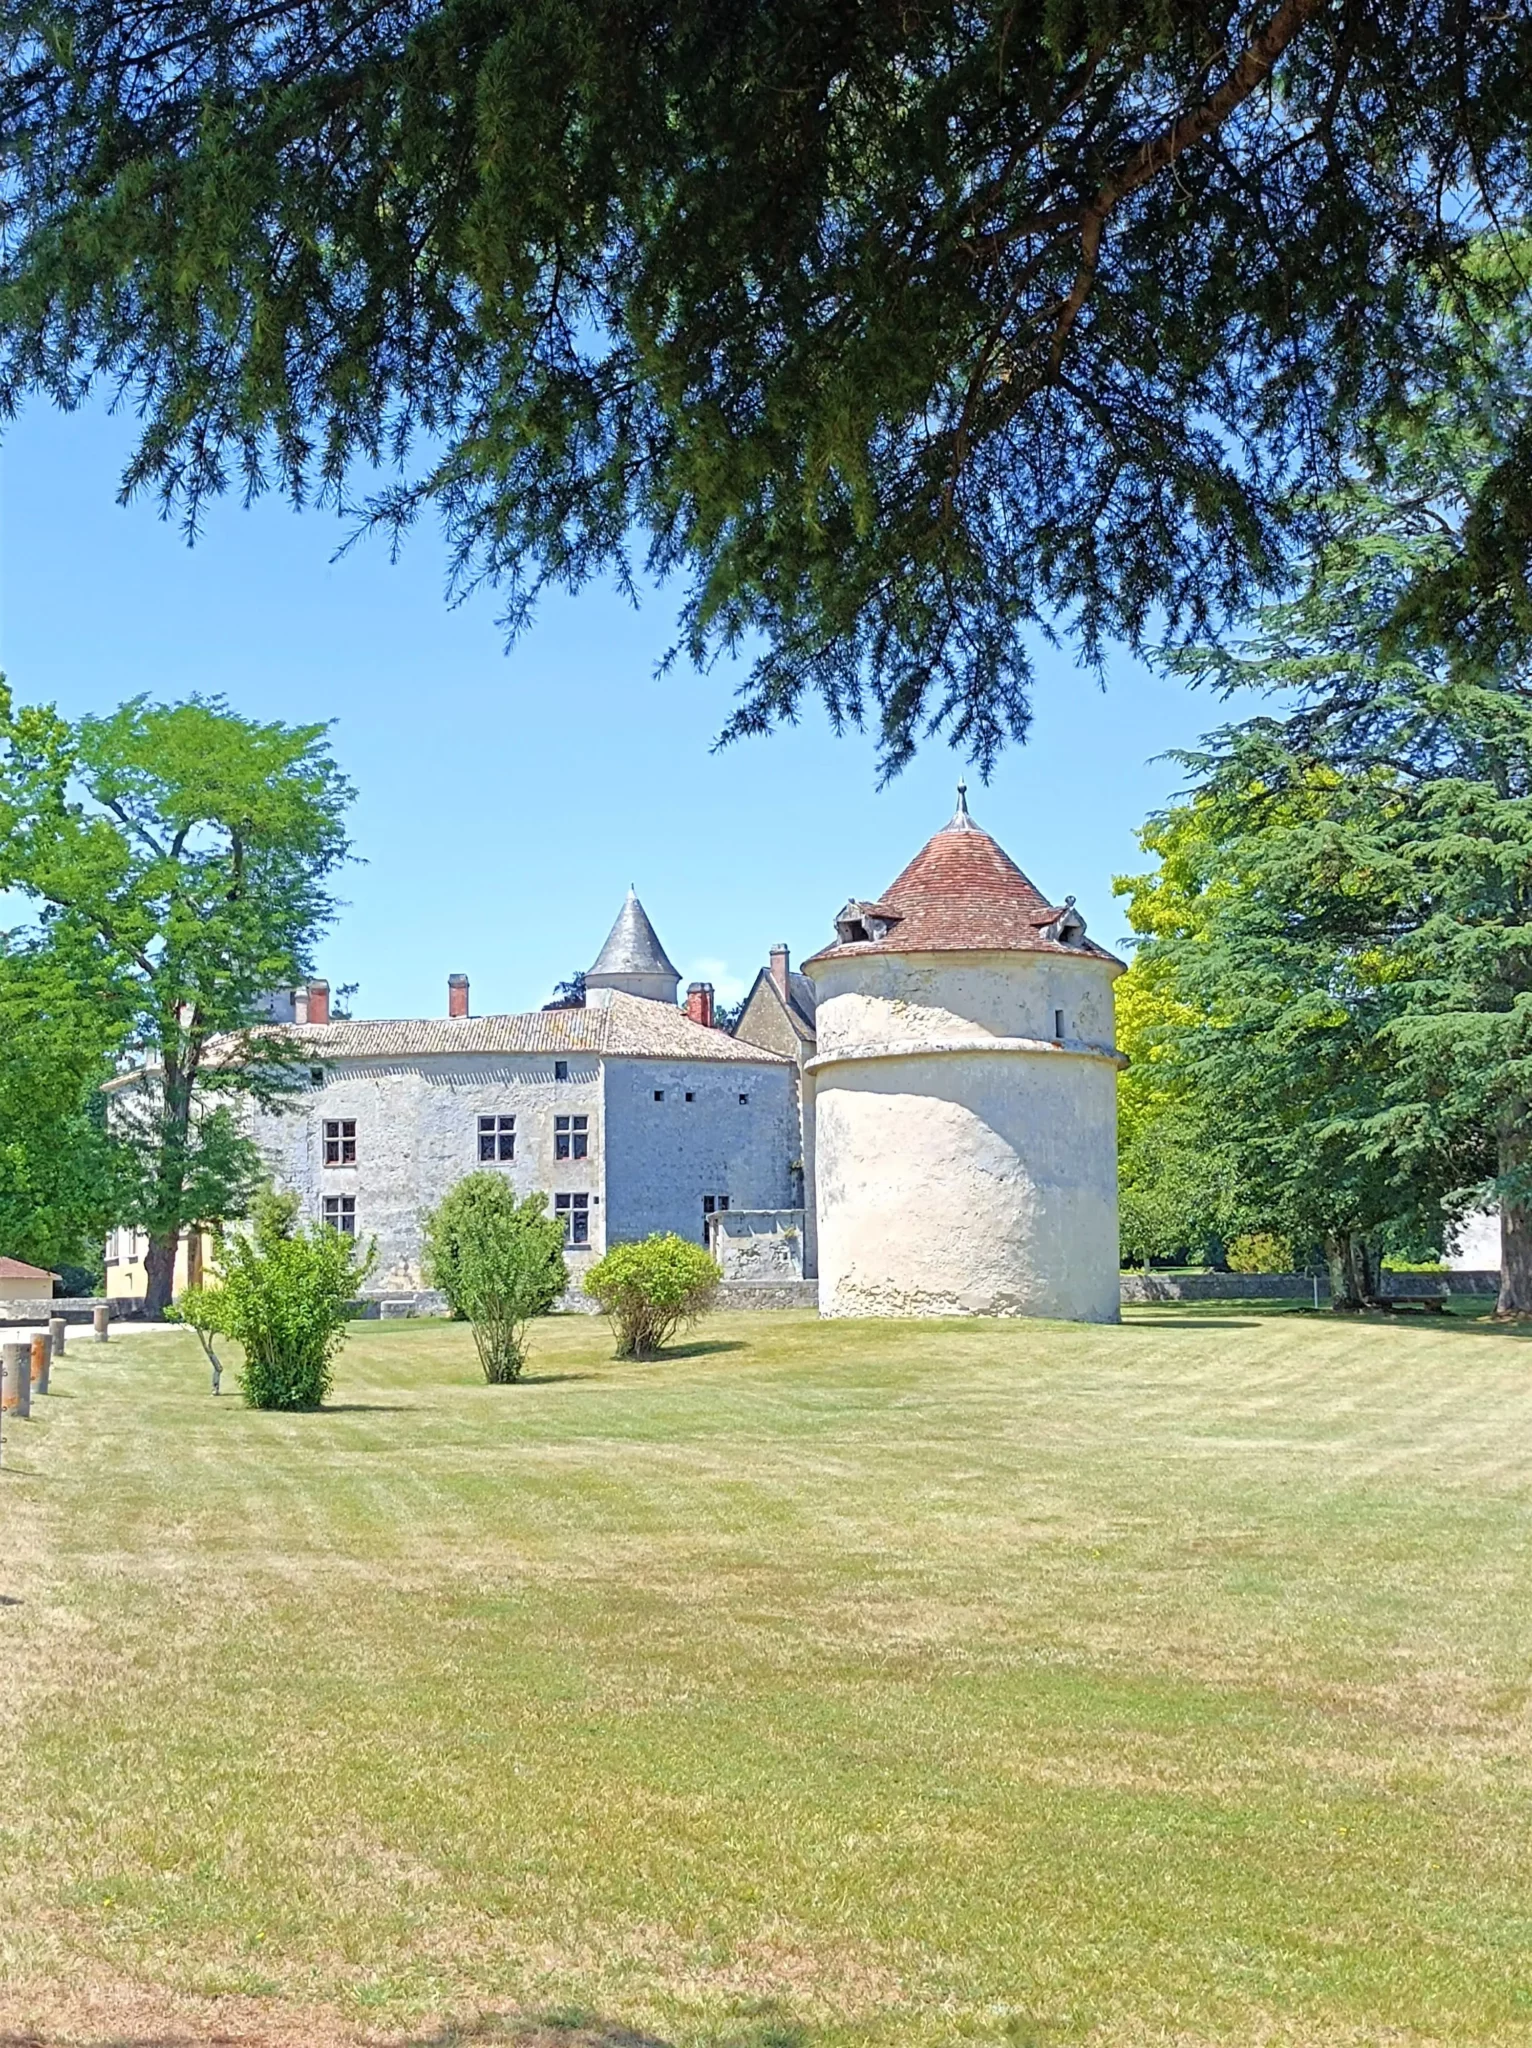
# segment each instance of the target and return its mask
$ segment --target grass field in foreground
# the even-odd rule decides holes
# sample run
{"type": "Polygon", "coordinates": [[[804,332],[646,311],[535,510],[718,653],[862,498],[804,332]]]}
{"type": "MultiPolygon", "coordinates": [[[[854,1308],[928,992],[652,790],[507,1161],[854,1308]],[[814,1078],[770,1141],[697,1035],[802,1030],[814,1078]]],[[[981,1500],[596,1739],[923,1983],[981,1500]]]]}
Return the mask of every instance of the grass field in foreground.
{"type": "Polygon", "coordinates": [[[1531,1585],[1532,1342],[1473,1321],[1346,1321],[1227,1308],[1139,1310],[1121,1328],[718,1317],[660,1365],[614,1365],[604,1324],[565,1318],[539,1328],[531,1384],[486,1388],[461,1326],[360,1326],[342,1358],[331,1409],[283,1418],[210,1398],[199,1353],[184,1332],[72,1344],[36,1420],[7,1429],[0,1503],[0,2034],[50,2041],[656,2040],[682,2048],[1105,2044],[1526,2042],[1532,2039],[1531,1585]]]}

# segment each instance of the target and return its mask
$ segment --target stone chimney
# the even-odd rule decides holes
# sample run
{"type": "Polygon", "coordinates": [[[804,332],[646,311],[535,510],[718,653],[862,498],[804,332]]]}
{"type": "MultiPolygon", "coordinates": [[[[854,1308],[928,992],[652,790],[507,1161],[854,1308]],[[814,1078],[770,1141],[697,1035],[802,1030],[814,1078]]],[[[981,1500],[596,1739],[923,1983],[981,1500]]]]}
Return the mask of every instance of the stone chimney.
{"type": "Polygon", "coordinates": [[[465,974],[455,973],[448,976],[448,1018],[467,1018],[469,1014],[469,979],[465,974]]]}
{"type": "Polygon", "coordinates": [[[313,1025],[327,1025],[330,1021],[330,988],[327,980],[316,980],[309,983],[307,989],[307,1022],[313,1025]]]}
{"type": "Polygon", "coordinates": [[[790,1001],[789,964],[789,950],[786,944],[778,944],[772,948],[769,955],[771,980],[784,1003],[790,1001]]]}
{"type": "Polygon", "coordinates": [[[711,983],[700,982],[688,985],[684,1014],[697,1024],[710,1028],[714,1027],[714,987],[711,983]]]}
{"type": "Polygon", "coordinates": [[[294,1022],[299,1025],[307,1025],[310,1020],[310,990],[307,985],[293,991],[294,1022]]]}

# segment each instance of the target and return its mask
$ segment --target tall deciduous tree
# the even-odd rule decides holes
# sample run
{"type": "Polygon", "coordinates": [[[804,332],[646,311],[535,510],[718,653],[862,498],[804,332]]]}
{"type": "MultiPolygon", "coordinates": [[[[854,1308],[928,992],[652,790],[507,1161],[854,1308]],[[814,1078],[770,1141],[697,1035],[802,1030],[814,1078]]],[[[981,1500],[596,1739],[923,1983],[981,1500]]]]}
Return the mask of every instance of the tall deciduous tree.
{"type": "Polygon", "coordinates": [[[241,1212],[259,1165],[233,1111],[240,1096],[278,1101],[288,1085],[278,1050],[259,1031],[268,994],[301,978],[332,907],[326,885],[348,849],[341,821],[351,793],[330,756],[324,727],[257,723],[238,716],[216,698],[160,707],[138,698],[108,717],[65,721],[49,708],[18,709],[0,689],[0,885],[32,899],[51,958],[79,991],[87,991],[145,1062],[143,1075],[119,1091],[115,1127],[123,1184],[121,1215],[149,1232],[147,1299],[152,1312],[169,1302],[178,1237],[184,1228],[241,1212]]]}
{"type": "Polygon", "coordinates": [[[114,1151],[107,1141],[101,1086],[112,1077],[112,1058],[126,1036],[127,1019],[91,999],[48,946],[0,942],[0,1253],[48,1267],[95,1264],[104,1232],[114,1220],[119,1198],[114,1151]]]}
{"type": "MultiPolygon", "coordinates": [[[[1147,953],[1115,984],[1117,1043],[1130,1062],[1118,1077],[1119,1234],[1124,1264],[1183,1255],[1200,1256],[1212,1242],[1243,1226],[1232,1205],[1233,1188],[1216,1118],[1208,1119],[1203,1102],[1173,1057],[1178,1034],[1197,1022],[1197,1013],[1174,994],[1173,981],[1147,953]]],[[[1140,891],[1139,914],[1146,911],[1140,891]]]]}
{"type": "MultiPolygon", "coordinates": [[[[72,406],[95,378],[136,395],[147,423],[127,480],[187,509],[227,481],[342,497],[356,460],[400,462],[402,482],[371,506],[386,523],[439,507],[465,577],[501,580],[513,626],[542,587],[637,567],[689,579],[681,643],[700,660],[748,635],[762,646],[731,730],[759,730],[819,694],[837,721],[875,717],[890,767],[938,727],[984,763],[1028,722],[1028,631],[1065,622],[1086,649],[1169,619],[1197,635],[1282,553],[1289,490],[1331,477],[1358,419],[1414,401],[1453,373],[1442,321],[1490,288],[1465,260],[1477,229],[1528,212],[1532,10],[1443,0],[1259,0],[1245,6],[1102,0],[1021,10],[1006,0],[733,0],[0,0],[0,405],[39,389],[72,406]]],[[[1503,578],[1528,552],[1521,491],[1532,462],[1525,361],[1501,361],[1509,454],[1482,497],[1477,569],[1503,578]]]]}
{"type": "MultiPolygon", "coordinates": [[[[1380,915],[1369,793],[1321,776],[1313,788],[1295,782],[1277,796],[1225,758],[1213,786],[1150,825],[1143,837],[1161,866],[1128,884],[1134,927],[1146,934],[1140,961],[1174,997],[1179,1013],[1160,1031],[1158,1049],[1200,1146],[1203,1179],[1221,1187],[1223,1229],[1269,1228],[1302,1245],[1324,1244],[1336,1305],[1357,1306],[1375,1298],[1385,1234],[1439,1229],[1443,1203],[1477,1161],[1470,1141],[1466,1165],[1459,1128],[1441,1114],[1403,1114],[1389,1030],[1405,1006],[1376,944],[1380,915]],[[1350,913],[1360,885],[1368,904],[1364,930],[1350,913]]],[[[1243,734],[1223,736],[1236,757],[1243,734]]]]}

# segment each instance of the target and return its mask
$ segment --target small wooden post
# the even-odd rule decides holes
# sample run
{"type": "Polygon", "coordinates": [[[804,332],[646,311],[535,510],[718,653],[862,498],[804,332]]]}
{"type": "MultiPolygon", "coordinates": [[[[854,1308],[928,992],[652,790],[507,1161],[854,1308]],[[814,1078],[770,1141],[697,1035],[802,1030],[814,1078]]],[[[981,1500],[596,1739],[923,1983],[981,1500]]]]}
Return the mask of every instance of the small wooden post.
{"type": "Polygon", "coordinates": [[[50,1332],[44,1332],[33,1336],[30,1342],[30,1392],[38,1395],[47,1394],[51,1368],[52,1342],[50,1332]]]}
{"type": "Polygon", "coordinates": [[[0,1348],[0,1408],[22,1418],[30,1414],[30,1344],[27,1339],[5,1342],[0,1348]]]}
{"type": "Polygon", "coordinates": [[[49,1324],[49,1332],[52,1342],[52,1357],[56,1359],[64,1355],[67,1325],[65,1319],[61,1314],[51,1318],[49,1324]]]}
{"type": "Polygon", "coordinates": [[[24,1370],[30,1382],[30,1346],[26,1340],[6,1340],[0,1346],[0,1412],[19,1413],[21,1376],[24,1370]]]}
{"type": "Polygon", "coordinates": [[[99,1302],[93,1309],[93,1334],[96,1342],[108,1342],[109,1330],[109,1305],[105,1302],[99,1302]]]}

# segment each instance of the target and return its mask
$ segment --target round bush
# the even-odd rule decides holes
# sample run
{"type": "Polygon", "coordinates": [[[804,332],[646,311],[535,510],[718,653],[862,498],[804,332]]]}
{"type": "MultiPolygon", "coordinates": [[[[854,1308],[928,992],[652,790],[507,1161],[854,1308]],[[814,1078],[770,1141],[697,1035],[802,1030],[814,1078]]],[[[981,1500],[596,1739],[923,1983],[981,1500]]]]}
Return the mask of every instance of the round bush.
{"type": "Polygon", "coordinates": [[[620,1358],[644,1359],[653,1358],[679,1329],[689,1326],[713,1305],[722,1274],[714,1260],[700,1247],[676,1235],[656,1233],[643,1240],[614,1246],[585,1274],[583,1288],[606,1313],[612,1325],[620,1358]]]}

